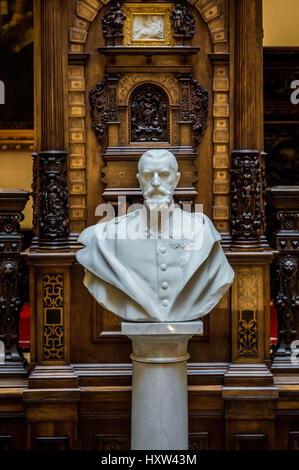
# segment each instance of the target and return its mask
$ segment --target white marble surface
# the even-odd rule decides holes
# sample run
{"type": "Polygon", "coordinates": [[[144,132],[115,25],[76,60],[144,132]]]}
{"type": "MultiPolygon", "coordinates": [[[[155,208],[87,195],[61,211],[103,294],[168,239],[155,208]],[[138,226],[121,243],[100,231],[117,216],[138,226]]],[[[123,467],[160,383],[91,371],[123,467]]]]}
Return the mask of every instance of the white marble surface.
{"type": "Polygon", "coordinates": [[[164,38],[164,19],[163,15],[139,14],[135,14],[137,15],[133,15],[133,40],[147,40],[160,39],[160,40],[164,38]]]}
{"type": "Polygon", "coordinates": [[[143,322],[145,323],[137,322],[122,322],[121,326],[122,330],[122,333],[128,336],[131,335],[163,335],[186,334],[203,334],[203,322],[199,320],[198,321],[184,322],[168,322],[164,323],[160,322],[151,323],[143,322]]]}
{"type": "Polygon", "coordinates": [[[132,398],[132,441],[131,445],[133,450],[188,450],[188,407],[186,367],[189,356],[187,351],[188,341],[194,334],[202,334],[202,321],[197,322],[141,324],[122,322],[122,333],[127,334],[132,341],[133,351],[131,356],[133,363],[132,398]]]}
{"type": "Polygon", "coordinates": [[[139,161],[137,177],[144,197],[145,203],[143,208],[105,222],[89,227],[81,233],[78,241],[87,247],[76,253],[77,260],[85,267],[84,284],[97,301],[107,309],[127,321],[146,322],[179,322],[195,320],[208,313],[215,307],[233,282],[234,274],[220,245],[221,237],[208,217],[201,213],[190,213],[174,206],[173,198],[174,190],[180,178],[177,162],[173,154],[166,150],[158,149],[145,152],[139,161]]]}

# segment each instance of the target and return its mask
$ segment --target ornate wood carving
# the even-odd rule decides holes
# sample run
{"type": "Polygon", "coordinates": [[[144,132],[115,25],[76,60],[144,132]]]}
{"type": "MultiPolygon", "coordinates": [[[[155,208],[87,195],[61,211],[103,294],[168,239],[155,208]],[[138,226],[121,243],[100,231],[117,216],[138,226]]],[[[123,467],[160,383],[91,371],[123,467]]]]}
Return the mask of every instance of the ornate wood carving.
{"type": "Polygon", "coordinates": [[[32,170],[33,168],[32,177],[32,183],[31,187],[32,191],[32,212],[33,210],[32,224],[34,232],[37,233],[38,229],[38,217],[37,213],[38,209],[37,203],[38,181],[38,153],[35,152],[32,154],[33,158],[33,163],[32,170]]]}
{"type": "Polygon", "coordinates": [[[164,86],[168,90],[172,100],[172,104],[176,105],[180,105],[180,90],[178,81],[174,74],[170,73],[154,73],[150,72],[140,73],[137,72],[124,75],[120,80],[117,92],[118,102],[120,106],[125,106],[128,100],[128,96],[132,88],[137,85],[146,82],[153,82],[158,85],[164,86]]]}
{"type": "Polygon", "coordinates": [[[179,76],[180,87],[181,95],[180,118],[181,121],[184,121],[189,122],[191,118],[190,116],[191,108],[191,99],[190,80],[190,76],[180,75],[179,76]]]}
{"type": "Polygon", "coordinates": [[[232,155],[231,174],[231,199],[232,203],[231,214],[231,218],[233,242],[233,247],[258,247],[260,238],[263,213],[261,193],[262,189],[261,174],[261,157],[259,151],[251,151],[233,151],[232,155]]]}
{"type": "Polygon", "coordinates": [[[41,131],[37,139],[38,157],[34,170],[36,179],[33,184],[36,188],[34,217],[38,216],[39,226],[37,232],[39,239],[39,247],[54,249],[59,246],[68,244],[69,234],[69,214],[68,193],[67,162],[65,149],[65,140],[64,117],[65,107],[64,84],[67,78],[65,74],[64,59],[64,53],[67,43],[67,37],[64,26],[63,2],[59,0],[40,0],[40,23],[37,27],[37,43],[40,43],[40,55],[36,55],[40,63],[40,70],[37,66],[37,89],[41,99],[37,99],[38,113],[42,118],[39,127],[41,131]]]}
{"type": "Polygon", "coordinates": [[[23,301],[21,288],[22,278],[20,254],[22,250],[22,243],[23,237],[20,232],[20,228],[19,224],[23,219],[22,212],[29,197],[29,193],[26,191],[1,190],[0,195],[0,340],[3,341],[5,348],[5,363],[3,367],[10,364],[20,364],[22,370],[23,357],[18,345],[19,335],[19,324],[20,312],[23,305],[23,301]]]}
{"type": "Polygon", "coordinates": [[[271,205],[278,209],[277,217],[280,222],[280,229],[276,234],[276,248],[279,252],[276,262],[276,293],[274,302],[277,309],[278,323],[278,342],[274,360],[274,367],[278,366],[284,362],[284,366],[291,365],[291,356],[293,348],[292,341],[296,339],[296,332],[297,316],[299,312],[299,208],[298,187],[277,187],[269,189],[271,205]]]}
{"type": "Polygon", "coordinates": [[[169,115],[169,105],[166,93],[158,86],[151,84],[140,85],[133,93],[131,100],[131,142],[169,142],[169,133],[168,129],[169,115]]]}
{"type": "Polygon", "coordinates": [[[63,273],[48,273],[43,275],[43,311],[44,315],[43,334],[43,360],[49,361],[54,360],[63,360],[65,355],[64,354],[64,277],[63,273]]]}
{"type": "Polygon", "coordinates": [[[39,223],[39,233],[40,245],[55,246],[67,242],[69,235],[69,213],[67,179],[67,170],[66,151],[53,151],[39,152],[38,179],[38,187],[39,185],[38,197],[39,211],[38,209],[39,223]]]}
{"type": "Polygon", "coordinates": [[[262,163],[260,153],[263,147],[263,120],[258,118],[259,110],[263,108],[262,83],[262,2],[258,0],[241,0],[235,3],[235,59],[234,114],[235,118],[234,149],[232,156],[232,245],[233,249],[263,249],[266,245],[266,241],[262,238],[263,230],[263,190],[261,178],[262,163]]]}
{"type": "Polygon", "coordinates": [[[192,124],[193,138],[193,144],[194,148],[198,147],[200,143],[205,130],[207,124],[208,108],[208,91],[202,89],[200,85],[196,80],[192,79],[191,96],[191,106],[190,116],[192,124]]]}
{"type": "Polygon", "coordinates": [[[258,306],[258,282],[256,273],[244,272],[240,272],[238,279],[239,311],[238,309],[238,352],[237,354],[239,358],[254,358],[258,356],[258,320],[257,316],[258,306]]]}
{"type": "Polygon", "coordinates": [[[279,287],[279,291],[275,298],[275,305],[277,309],[278,323],[278,332],[279,340],[276,355],[282,356],[290,356],[292,350],[291,345],[292,341],[296,339],[296,315],[299,311],[299,307],[298,282],[299,278],[298,273],[298,255],[287,254],[279,257],[277,261],[277,278],[279,287]]]}
{"type": "Polygon", "coordinates": [[[109,122],[117,122],[118,120],[117,93],[117,87],[119,79],[121,75],[122,74],[111,74],[107,77],[108,93],[108,118],[109,122]]]}
{"type": "Polygon", "coordinates": [[[243,358],[246,357],[256,357],[257,353],[257,321],[255,316],[256,312],[253,310],[244,310],[239,312],[238,331],[238,349],[239,347],[238,355],[243,358]]]}
{"type": "Polygon", "coordinates": [[[109,119],[109,113],[107,101],[108,92],[107,79],[105,76],[102,81],[97,83],[96,87],[90,90],[89,94],[89,98],[91,107],[92,125],[94,130],[98,141],[104,149],[107,145],[107,123],[109,119]]]}
{"type": "MultiPolygon", "coordinates": [[[[195,2],[194,8],[199,11],[209,30],[214,52],[228,52],[228,36],[227,32],[228,28],[228,19],[225,14],[225,10],[222,6],[222,0],[210,0],[208,3],[200,1],[201,2],[195,2]],[[215,22],[217,26],[215,29],[215,22]]],[[[89,26],[94,20],[105,2],[102,3],[96,0],[92,0],[88,2],[84,0],[76,0],[76,14],[74,15],[72,24],[70,28],[70,51],[76,53],[80,53],[84,52],[85,44],[87,40],[87,31],[89,26]]],[[[194,3],[192,0],[188,3],[194,3]]]]}
{"type": "Polygon", "coordinates": [[[126,16],[119,2],[111,1],[109,6],[105,14],[102,19],[103,34],[106,40],[107,45],[113,45],[121,44],[123,36],[123,23],[126,18],[126,16]]]}
{"type": "Polygon", "coordinates": [[[172,26],[174,30],[174,36],[178,45],[183,45],[187,44],[192,38],[194,34],[194,30],[195,22],[194,16],[184,3],[178,1],[175,5],[174,9],[171,14],[171,20],[172,26]]]}
{"type": "Polygon", "coordinates": [[[202,89],[199,83],[189,75],[181,74],[177,74],[180,84],[181,101],[180,106],[180,118],[182,122],[190,122],[193,134],[193,147],[196,148],[199,146],[207,124],[208,110],[208,91],[202,89]]]}
{"type": "Polygon", "coordinates": [[[166,93],[157,85],[153,83],[143,84],[146,79],[164,82],[165,79],[173,100],[173,104],[181,103],[181,120],[190,124],[193,136],[193,147],[198,148],[207,125],[208,107],[208,91],[202,89],[199,83],[190,76],[178,74],[177,79],[171,74],[140,74],[129,74],[121,79],[121,74],[110,74],[103,78],[89,93],[89,98],[91,107],[92,125],[98,141],[104,150],[108,146],[107,123],[118,122],[118,106],[126,106],[130,88],[139,80],[143,83],[132,94],[130,106],[130,118],[131,128],[130,137],[132,142],[169,142],[169,103],[166,93]],[[178,80],[179,79],[181,91],[179,89],[178,80]]]}

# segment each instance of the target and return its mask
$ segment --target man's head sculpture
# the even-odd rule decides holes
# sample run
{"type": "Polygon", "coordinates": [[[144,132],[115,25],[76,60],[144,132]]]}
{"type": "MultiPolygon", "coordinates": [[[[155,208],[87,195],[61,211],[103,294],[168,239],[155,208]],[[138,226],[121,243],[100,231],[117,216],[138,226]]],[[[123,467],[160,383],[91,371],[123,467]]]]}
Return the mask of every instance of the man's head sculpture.
{"type": "Polygon", "coordinates": [[[167,207],[171,204],[174,192],[180,178],[180,174],[178,171],[178,165],[176,159],[172,153],[166,150],[155,149],[145,152],[141,157],[138,163],[138,172],[137,176],[145,201],[145,205],[150,209],[152,206],[167,207]]]}
{"type": "Polygon", "coordinates": [[[147,210],[143,207],[131,210],[126,214],[87,228],[80,234],[79,241],[86,247],[76,253],[77,260],[85,267],[84,284],[97,301],[108,310],[128,321],[148,322],[189,321],[197,319],[211,311],[217,304],[232,283],[234,274],[219,244],[221,237],[207,216],[200,213],[185,211],[173,203],[173,195],[180,177],[177,161],[168,150],[154,149],[144,153],[139,160],[137,177],[144,197],[147,210]],[[152,231],[151,219],[155,217],[157,208],[159,222],[152,231]],[[169,216],[170,224],[163,222],[163,215],[169,216]]]}

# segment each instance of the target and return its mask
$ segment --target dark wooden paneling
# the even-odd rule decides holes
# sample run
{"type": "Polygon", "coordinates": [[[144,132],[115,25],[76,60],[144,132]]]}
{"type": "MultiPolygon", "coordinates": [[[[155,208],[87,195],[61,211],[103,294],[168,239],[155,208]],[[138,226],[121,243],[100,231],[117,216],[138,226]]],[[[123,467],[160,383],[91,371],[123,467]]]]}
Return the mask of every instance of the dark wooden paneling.
{"type": "Polygon", "coordinates": [[[298,451],[299,449],[299,431],[292,431],[290,432],[289,433],[289,444],[288,449],[290,450],[294,450],[298,451]]]}
{"type": "Polygon", "coordinates": [[[94,450],[117,451],[126,450],[130,450],[130,434],[94,434],[94,450]]]}
{"type": "Polygon", "coordinates": [[[0,436],[0,450],[12,450],[13,446],[13,436],[9,435],[3,435],[5,436],[0,436]]]}
{"type": "Polygon", "coordinates": [[[35,449],[38,450],[69,450],[70,446],[70,442],[69,437],[54,437],[50,436],[52,437],[36,437],[35,440],[35,449]]]}
{"type": "Polygon", "coordinates": [[[266,450],[267,448],[267,436],[264,434],[237,434],[235,435],[234,436],[234,441],[235,445],[234,450],[266,450]]]}
{"type": "Polygon", "coordinates": [[[207,432],[199,432],[195,433],[189,433],[189,450],[209,450],[209,433],[207,432]]]}

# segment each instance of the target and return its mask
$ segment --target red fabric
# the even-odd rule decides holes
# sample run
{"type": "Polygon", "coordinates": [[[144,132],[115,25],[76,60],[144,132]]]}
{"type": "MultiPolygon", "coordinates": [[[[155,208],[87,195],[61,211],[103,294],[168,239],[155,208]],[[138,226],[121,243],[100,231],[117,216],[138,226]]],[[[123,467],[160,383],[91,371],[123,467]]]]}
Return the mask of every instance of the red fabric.
{"type": "Polygon", "coordinates": [[[270,343],[273,344],[277,344],[278,339],[278,335],[277,331],[278,327],[277,314],[277,310],[274,305],[272,300],[270,303],[270,343]]]}
{"type": "MultiPolygon", "coordinates": [[[[25,303],[22,310],[20,315],[19,338],[19,346],[22,348],[30,348],[30,307],[29,303],[25,303]]],[[[277,344],[277,330],[278,326],[277,317],[277,311],[272,300],[270,303],[270,344],[277,344]]]]}
{"type": "Polygon", "coordinates": [[[30,346],[30,307],[29,303],[25,303],[22,309],[20,314],[19,335],[19,344],[20,348],[24,348],[28,349],[30,346]]]}

